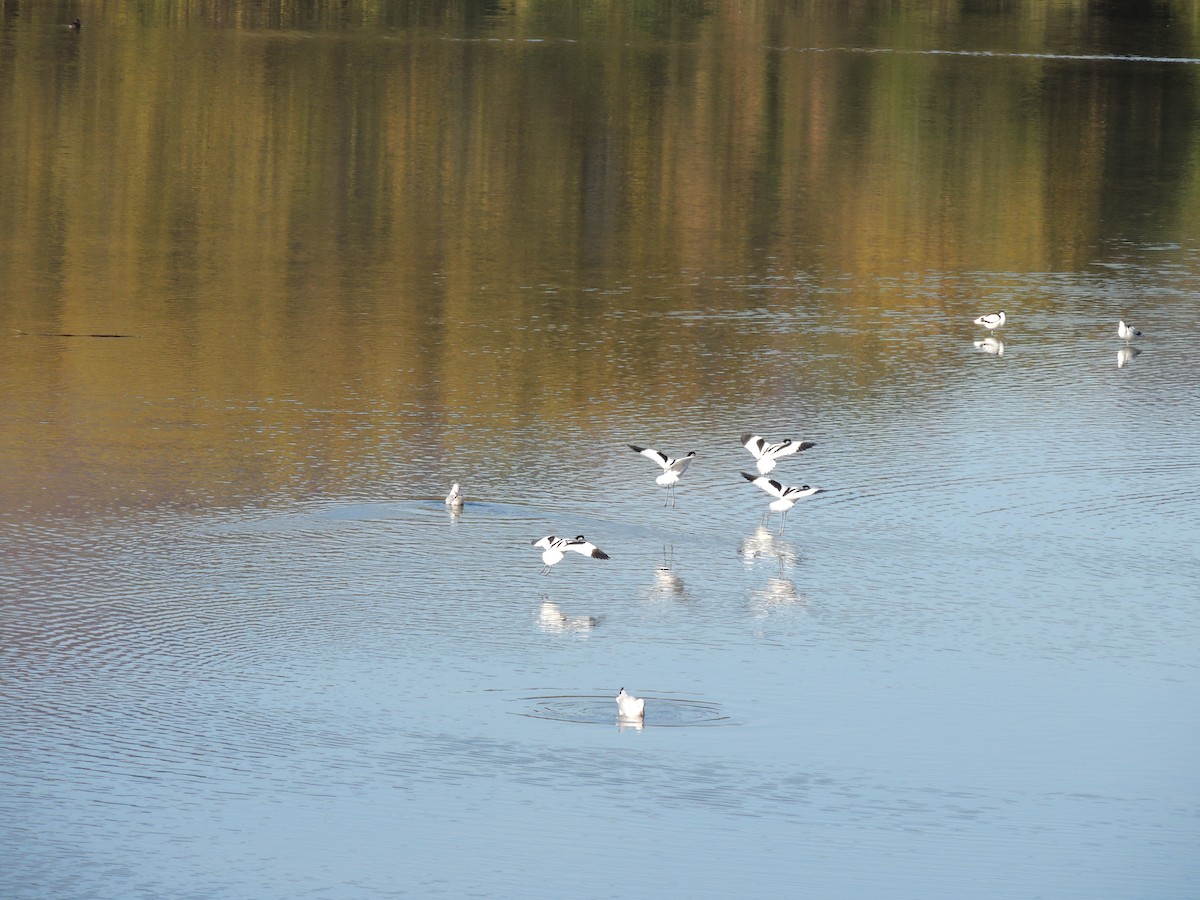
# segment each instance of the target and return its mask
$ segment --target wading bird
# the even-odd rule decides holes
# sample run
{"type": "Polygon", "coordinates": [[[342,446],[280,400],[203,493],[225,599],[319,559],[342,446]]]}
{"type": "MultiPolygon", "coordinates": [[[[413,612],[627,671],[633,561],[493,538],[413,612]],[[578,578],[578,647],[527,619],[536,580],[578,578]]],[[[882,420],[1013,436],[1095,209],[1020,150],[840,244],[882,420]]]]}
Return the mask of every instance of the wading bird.
{"type": "Polygon", "coordinates": [[[782,534],[786,526],[786,517],[787,513],[799,499],[813,495],[819,492],[821,488],[804,485],[797,487],[787,487],[776,481],[765,476],[756,476],[743,472],[742,476],[776,499],[769,503],[768,511],[764,516],[764,524],[772,511],[780,512],[782,521],[778,534],[782,534]]]}
{"type": "Polygon", "coordinates": [[[1121,319],[1118,324],[1118,336],[1127,342],[1137,337],[1141,337],[1142,333],[1134,328],[1132,325],[1128,325],[1121,319]]]}
{"type": "Polygon", "coordinates": [[[806,440],[796,441],[789,439],[776,443],[769,442],[759,435],[746,433],[741,436],[741,443],[756,459],[756,468],[760,474],[765,475],[772,471],[776,464],[776,460],[782,457],[798,453],[816,446],[815,442],[806,440]]]}
{"type": "Polygon", "coordinates": [[[997,313],[984,315],[975,319],[974,323],[990,330],[994,330],[1003,326],[1006,321],[1006,315],[1004,311],[1000,311],[997,313]]]}
{"type": "Polygon", "coordinates": [[[677,458],[671,458],[660,452],[653,449],[630,444],[629,446],[633,451],[650,459],[664,469],[663,473],[656,478],[656,483],[669,489],[671,506],[675,505],[674,485],[678,482],[696,455],[695,451],[691,451],[685,456],[677,458]]]}

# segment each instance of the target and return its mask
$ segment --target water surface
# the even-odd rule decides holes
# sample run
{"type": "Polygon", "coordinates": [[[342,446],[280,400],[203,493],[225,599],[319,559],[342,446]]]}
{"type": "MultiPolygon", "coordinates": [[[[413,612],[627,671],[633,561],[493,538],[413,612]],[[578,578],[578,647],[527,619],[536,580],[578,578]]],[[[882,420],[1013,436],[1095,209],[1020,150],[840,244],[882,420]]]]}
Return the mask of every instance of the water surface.
{"type": "Polygon", "coordinates": [[[1197,672],[1198,400],[1193,344],[1200,292],[1194,16],[1129,21],[1066,3],[1000,13],[889,11],[846,17],[837,6],[593,11],[591,7],[435,8],[413,3],[268,10],[228,2],[197,18],[188,8],[6,7],[0,18],[1,120],[0,228],[0,886],[6,896],[798,896],[1186,897],[1198,883],[1197,672]],[[747,482],[743,431],[817,441],[771,475],[824,490],[763,526],[769,497],[747,482]],[[698,455],[672,506],[631,443],[698,455]],[[542,577],[536,538],[585,534],[613,558],[571,556],[542,577]],[[613,698],[621,686],[649,700],[644,728],[618,723],[613,698]],[[1010,320],[989,345],[971,319],[1001,308],[1010,320]],[[469,500],[456,516],[440,500],[456,479],[469,500]],[[1129,348],[1115,334],[1120,317],[1146,332],[1129,348]]]}

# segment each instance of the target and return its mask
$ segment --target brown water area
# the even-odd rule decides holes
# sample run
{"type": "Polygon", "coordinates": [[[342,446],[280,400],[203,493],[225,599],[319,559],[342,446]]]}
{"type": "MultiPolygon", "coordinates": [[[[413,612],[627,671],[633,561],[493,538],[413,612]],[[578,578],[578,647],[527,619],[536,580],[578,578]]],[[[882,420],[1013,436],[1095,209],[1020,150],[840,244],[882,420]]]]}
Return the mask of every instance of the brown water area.
{"type": "MultiPolygon", "coordinates": [[[[527,415],[551,423],[576,416],[590,385],[675,370],[667,401],[732,388],[688,360],[741,341],[738,327],[676,328],[608,316],[608,293],[633,294],[646,312],[703,305],[728,274],[809,278],[809,295],[835,290],[846,317],[848,381],[860,386],[895,376],[871,324],[882,312],[954,312],[966,273],[1049,271],[1084,267],[1106,240],[1127,230],[1195,233],[1197,69],[1197,23],[1191,4],[1139,19],[1099,15],[1086,3],[1033,4],[1011,16],[982,15],[968,7],[884,7],[873,4],[449,4],[5,4],[0,59],[0,274],[5,332],[129,334],[111,347],[46,336],[5,343],[9,413],[0,432],[8,492],[80,478],[68,448],[89,447],[116,491],[128,495],[167,459],[199,462],[160,489],[189,496],[213,491],[208,453],[271,453],[238,475],[285,488],[313,443],[335,455],[355,420],[383,404],[527,415]],[[599,354],[525,331],[539,315],[620,352],[599,354]],[[275,401],[271,433],[246,438],[247,404],[275,401]],[[1152,51],[1158,59],[1127,63],[1112,56],[1152,51]],[[78,34],[59,26],[77,11],[86,24],[78,34]],[[287,403],[332,411],[318,422],[287,403]]],[[[321,478],[354,479],[334,462],[321,478]]]]}

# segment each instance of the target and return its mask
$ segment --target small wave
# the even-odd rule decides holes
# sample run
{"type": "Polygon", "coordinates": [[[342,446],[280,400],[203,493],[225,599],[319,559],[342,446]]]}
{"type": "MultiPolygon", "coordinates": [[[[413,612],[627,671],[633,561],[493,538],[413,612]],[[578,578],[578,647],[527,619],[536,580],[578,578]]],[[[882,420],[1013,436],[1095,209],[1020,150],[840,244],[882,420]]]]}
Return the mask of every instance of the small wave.
{"type": "Polygon", "coordinates": [[[1200,59],[1188,57],[1175,57],[1132,54],[1080,53],[1059,53],[1015,51],[925,49],[850,47],[767,47],[777,52],[806,53],[830,53],[967,57],[971,58],[1026,59],[1057,61],[1160,63],[1200,65],[1200,59]]]}
{"type": "MultiPolygon", "coordinates": [[[[532,704],[526,710],[516,714],[528,717],[580,724],[611,725],[618,724],[614,695],[580,695],[569,694],[528,696],[520,698],[522,702],[532,704]]],[[[735,724],[729,717],[723,714],[719,705],[714,702],[651,694],[642,695],[646,701],[644,725],[648,727],[697,727],[735,724]]]]}

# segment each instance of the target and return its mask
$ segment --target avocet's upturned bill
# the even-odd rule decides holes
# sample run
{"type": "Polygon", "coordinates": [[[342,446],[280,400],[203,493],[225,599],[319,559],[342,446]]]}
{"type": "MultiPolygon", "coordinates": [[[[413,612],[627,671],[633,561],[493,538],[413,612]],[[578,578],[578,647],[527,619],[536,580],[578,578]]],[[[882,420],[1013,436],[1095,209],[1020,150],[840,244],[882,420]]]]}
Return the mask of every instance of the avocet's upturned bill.
{"type": "Polygon", "coordinates": [[[685,456],[677,458],[672,458],[654,449],[630,444],[629,447],[635,452],[652,460],[665,471],[655,479],[657,484],[668,488],[672,506],[675,505],[674,485],[678,482],[696,455],[695,451],[691,451],[685,456]]]}
{"type": "Polygon", "coordinates": [[[768,511],[764,516],[764,523],[772,511],[780,512],[782,521],[778,534],[782,534],[786,526],[786,517],[787,513],[799,499],[813,495],[819,492],[820,488],[807,485],[803,485],[799,487],[789,487],[765,476],[756,476],[743,472],[742,476],[776,499],[769,503],[768,511]]]}
{"type": "Polygon", "coordinates": [[[454,482],[449,492],[444,501],[446,506],[455,509],[461,509],[464,503],[464,497],[462,493],[458,482],[454,482]]]}
{"type": "Polygon", "coordinates": [[[759,473],[764,475],[772,471],[776,464],[776,460],[782,457],[798,453],[816,446],[815,442],[806,440],[796,441],[789,439],[776,443],[769,442],[759,435],[744,433],[741,437],[741,443],[756,459],[756,467],[759,473]]]}
{"type": "Polygon", "coordinates": [[[632,719],[639,719],[644,717],[645,702],[644,698],[638,698],[626,692],[623,686],[616,697],[616,701],[618,709],[618,714],[621,718],[632,719]]]}
{"type": "Polygon", "coordinates": [[[532,542],[533,546],[542,548],[543,568],[539,574],[547,574],[551,568],[563,559],[566,551],[573,551],[592,558],[605,560],[610,559],[609,555],[590,542],[582,535],[572,538],[561,538],[551,535],[532,542]]]}
{"type": "Polygon", "coordinates": [[[986,314],[975,319],[974,323],[990,330],[993,330],[1002,327],[1006,321],[1006,315],[1003,310],[993,314],[986,314]]]}
{"type": "Polygon", "coordinates": [[[1119,338],[1128,342],[1135,338],[1142,336],[1142,332],[1135,329],[1132,325],[1128,325],[1125,321],[1120,320],[1118,324],[1118,334],[1119,338]]]}

